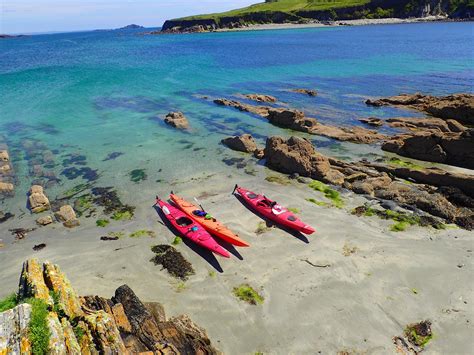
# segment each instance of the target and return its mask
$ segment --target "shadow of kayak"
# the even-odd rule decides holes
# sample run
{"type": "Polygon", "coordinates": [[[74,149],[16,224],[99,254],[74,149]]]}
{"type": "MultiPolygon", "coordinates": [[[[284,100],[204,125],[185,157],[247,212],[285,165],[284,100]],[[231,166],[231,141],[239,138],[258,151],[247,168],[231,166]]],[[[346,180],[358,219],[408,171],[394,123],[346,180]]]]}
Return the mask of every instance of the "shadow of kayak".
{"type": "Polygon", "coordinates": [[[249,206],[247,204],[243,198],[241,196],[234,194],[234,195],[241,203],[246,209],[253,213],[266,222],[267,226],[275,226],[281,230],[282,230],[293,236],[303,242],[309,245],[309,241],[307,237],[302,233],[281,225],[267,218],[249,206]]]}
{"type": "Polygon", "coordinates": [[[157,213],[160,217],[164,225],[176,236],[182,238],[183,243],[187,246],[193,251],[200,256],[207,262],[217,271],[220,273],[223,273],[223,270],[219,262],[213,252],[195,243],[189,239],[179,233],[169,221],[166,217],[162,211],[158,206],[154,205],[153,207],[157,213]]]}

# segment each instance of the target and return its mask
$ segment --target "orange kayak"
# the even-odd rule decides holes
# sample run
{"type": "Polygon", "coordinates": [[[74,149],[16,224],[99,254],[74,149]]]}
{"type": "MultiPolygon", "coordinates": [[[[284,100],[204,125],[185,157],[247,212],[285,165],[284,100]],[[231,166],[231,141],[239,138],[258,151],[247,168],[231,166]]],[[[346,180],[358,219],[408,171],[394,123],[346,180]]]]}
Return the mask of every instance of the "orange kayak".
{"type": "Polygon", "coordinates": [[[246,241],[242,240],[239,236],[235,234],[229,229],[214,218],[210,216],[206,213],[200,208],[174,194],[170,194],[170,198],[177,207],[196,222],[203,226],[206,230],[212,234],[233,245],[243,247],[248,247],[249,245],[246,241]]]}

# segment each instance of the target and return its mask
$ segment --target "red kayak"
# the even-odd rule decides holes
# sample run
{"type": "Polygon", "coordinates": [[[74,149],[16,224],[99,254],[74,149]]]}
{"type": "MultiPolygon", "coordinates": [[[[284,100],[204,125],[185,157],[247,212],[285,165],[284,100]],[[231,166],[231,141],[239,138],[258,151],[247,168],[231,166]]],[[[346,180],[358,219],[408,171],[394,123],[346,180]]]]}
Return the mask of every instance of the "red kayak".
{"type": "Polygon", "coordinates": [[[187,216],[184,212],[160,199],[157,197],[156,203],[161,209],[166,217],[173,226],[179,231],[181,235],[191,240],[197,244],[218,254],[227,258],[231,258],[228,252],[218,244],[206,230],[187,216]]]}
{"type": "Polygon", "coordinates": [[[266,218],[280,225],[305,234],[309,235],[315,232],[314,228],[304,223],[295,216],[292,212],[266,197],[240,187],[236,185],[234,190],[234,194],[239,196],[244,200],[246,204],[266,218]]]}

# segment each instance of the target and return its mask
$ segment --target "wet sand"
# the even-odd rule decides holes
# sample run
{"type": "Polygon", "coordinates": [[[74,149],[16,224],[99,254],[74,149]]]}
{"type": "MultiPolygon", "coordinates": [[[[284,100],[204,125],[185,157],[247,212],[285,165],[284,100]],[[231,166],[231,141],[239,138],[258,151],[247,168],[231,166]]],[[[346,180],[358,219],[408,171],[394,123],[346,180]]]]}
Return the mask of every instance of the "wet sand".
{"type": "MultiPolygon", "coordinates": [[[[35,216],[26,216],[20,221],[8,221],[2,225],[2,237],[5,247],[1,249],[0,298],[16,290],[22,261],[34,257],[59,264],[80,294],[97,294],[109,298],[118,286],[127,283],[142,300],[163,302],[170,316],[185,313],[207,330],[216,347],[228,354],[242,354],[260,352],[271,354],[296,354],[335,353],[342,350],[372,353],[395,353],[392,337],[402,334],[407,324],[429,319],[433,322],[434,339],[428,344],[426,353],[453,354],[468,354],[472,348],[473,294],[472,232],[450,228],[441,231],[413,226],[404,232],[396,233],[389,230],[391,222],[372,217],[357,217],[350,214],[351,209],[368,201],[363,197],[347,192],[343,193],[344,209],[318,206],[304,200],[311,197],[324,201],[324,196],[297,182],[284,186],[265,181],[261,176],[252,177],[229,168],[229,177],[216,176],[203,180],[181,182],[171,188],[187,199],[209,193],[199,199],[204,207],[251,244],[251,248],[238,248],[230,260],[216,257],[182,243],[176,247],[193,265],[196,272],[184,285],[149,261],[153,256],[150,246],[172,242],[174,235],[162,224],[152,205],[154,201],[134,201],[138,207],[135,219],[128,222],[113,222],[106,228],[97,227],[94,219],[81,218],[81,227],[69,230],[58,224],[41,228],[29,234],[24,240],[16,241],[5,232],[8,228],[33,226],[35,216]],[[258,236],[255,231],[260,220],[230,194],[235,182],[255,191],[265,193],[285,206],[301,208],[300,217],[318,231],[304,241],[276,228],[258,236]],[[247,282],[265,297],[263,305],[251,306],[235,298],[231,288],[247,282]],[[127,234],[140,229],[156,231],[156,237],[128,238],[106,242],[98,240],[110,231],[122,231],[127,234]],[[46,242],[47,248],[35,253],[32,246],[46,242]]],[[[160,183],[158,192],[164,196],[171,187],[160,183]]],[[[258,166],[258,174],[266,173],[265,168],[258,166]]]]}

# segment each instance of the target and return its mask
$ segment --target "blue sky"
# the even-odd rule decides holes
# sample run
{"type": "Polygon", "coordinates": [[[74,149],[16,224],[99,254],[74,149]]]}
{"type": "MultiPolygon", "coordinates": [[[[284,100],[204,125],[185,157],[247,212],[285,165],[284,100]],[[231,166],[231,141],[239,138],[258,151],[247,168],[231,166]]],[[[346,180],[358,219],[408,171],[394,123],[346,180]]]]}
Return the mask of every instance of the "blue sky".
{"type": "Polygon", "coordinates": [[[0,0],[0,33],[27,33],[57,31],[68,31],[113,28],[121,27],[133,23],[139,24],[148,27],[160,27],[166,19],[204,13],[223,11],[248,5],[253,3],[260,2],[259,0],[233,0],[229,1],[217,0],[0,0]]]}

